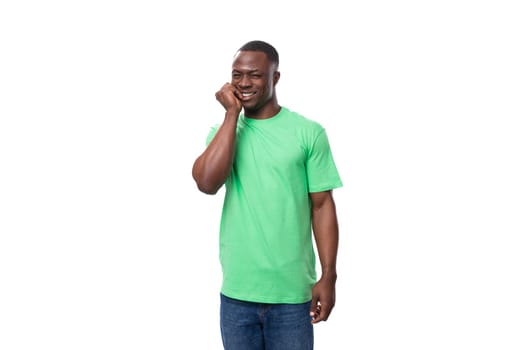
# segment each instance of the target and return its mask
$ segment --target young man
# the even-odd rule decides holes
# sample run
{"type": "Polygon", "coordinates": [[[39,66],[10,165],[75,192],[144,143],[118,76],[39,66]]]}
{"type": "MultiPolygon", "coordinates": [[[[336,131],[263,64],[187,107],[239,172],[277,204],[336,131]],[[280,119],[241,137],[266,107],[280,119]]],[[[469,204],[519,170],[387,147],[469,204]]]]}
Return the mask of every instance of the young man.
{"type": "Polygon", "coordinates": [[[242,46],[234,56],[231,79],[215,95],[226,111],[222,124],[215,126],[208,135],[205,149],[194,162],[192,174],[199,190],[207,194],[215,194],[225,184],[225,194],[220,227],[220,260],[223,273],[220,314],[221,332],[224,348],[228,350],[272,349],[301,350],[313,349],[313,324],[327,320],[335,303],[336,261],[338,246],[338,223],[332,189],[342,186],[325,131],[322,125],[278,104],[275,88],[280,78],[278,54],[274,47],[264,41],[251,41],[242,46]],[[313,244],[312,231],[316,242],[322,273],[318,280],[316,274],[316,258],[313,244]]]}

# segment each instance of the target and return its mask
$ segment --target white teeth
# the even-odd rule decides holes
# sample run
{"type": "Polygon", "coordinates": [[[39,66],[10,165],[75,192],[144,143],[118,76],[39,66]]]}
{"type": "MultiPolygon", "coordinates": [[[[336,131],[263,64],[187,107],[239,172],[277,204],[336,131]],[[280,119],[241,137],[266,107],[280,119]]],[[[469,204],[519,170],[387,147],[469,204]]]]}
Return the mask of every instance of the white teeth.
{"type": "Polygon", "coordinates": [[[255,93],[251,92],[253,93],[242,93],[242,95],[246,97],[249,96],[253,95],[255,93]]]}

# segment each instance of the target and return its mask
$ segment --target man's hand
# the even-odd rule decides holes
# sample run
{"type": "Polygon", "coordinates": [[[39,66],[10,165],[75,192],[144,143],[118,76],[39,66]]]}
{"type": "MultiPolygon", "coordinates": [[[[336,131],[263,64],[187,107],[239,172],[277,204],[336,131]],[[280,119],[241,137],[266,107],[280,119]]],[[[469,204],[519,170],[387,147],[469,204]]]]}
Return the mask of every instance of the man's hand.
{"type": "Polygon", "coordinates": [[[322,277],[314,286],[312,290],[312,298],[310,310],[310,314],[313,324],[323,321],[327,320],[335,304],[335,278],[326,278],[322,277]]]}
{"type": "Polygon", "coordinates": [[[241,96],[240,92],[230,83],[225,83],[219,91],[215,93],[216,98],[226,110],[226,111],[240,113],[241,109],[242,109],[241,96]]]}

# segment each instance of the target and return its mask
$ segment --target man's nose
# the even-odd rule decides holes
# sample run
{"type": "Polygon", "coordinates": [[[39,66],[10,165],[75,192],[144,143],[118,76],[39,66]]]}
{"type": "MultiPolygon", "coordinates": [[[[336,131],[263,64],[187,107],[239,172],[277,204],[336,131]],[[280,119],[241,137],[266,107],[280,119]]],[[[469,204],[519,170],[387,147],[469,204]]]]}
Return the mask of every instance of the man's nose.
{"type": "Polygon", "coordinates": [[[243,75],[240,80],[239,82],[239,86],[244,87],[250,86],[251,85],[251,81],[248,76],[244,75],[243,75]]]}

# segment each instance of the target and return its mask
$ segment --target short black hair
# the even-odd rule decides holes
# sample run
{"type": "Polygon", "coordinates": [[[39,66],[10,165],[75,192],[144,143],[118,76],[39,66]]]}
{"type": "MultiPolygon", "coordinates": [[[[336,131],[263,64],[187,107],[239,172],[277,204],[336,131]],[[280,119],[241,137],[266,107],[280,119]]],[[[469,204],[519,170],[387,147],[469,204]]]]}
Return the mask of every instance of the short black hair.
{"type": "Polygon", "coordinates": [[[279,64],[279,56],[277,50],[270,44],[266,42],[258,40],[253,40],[255,41],[250,41],[244,44],[238,51],[253,51],[264,52],[270,61],[270,62],[275,63],[277,67],[279,64]]]}

